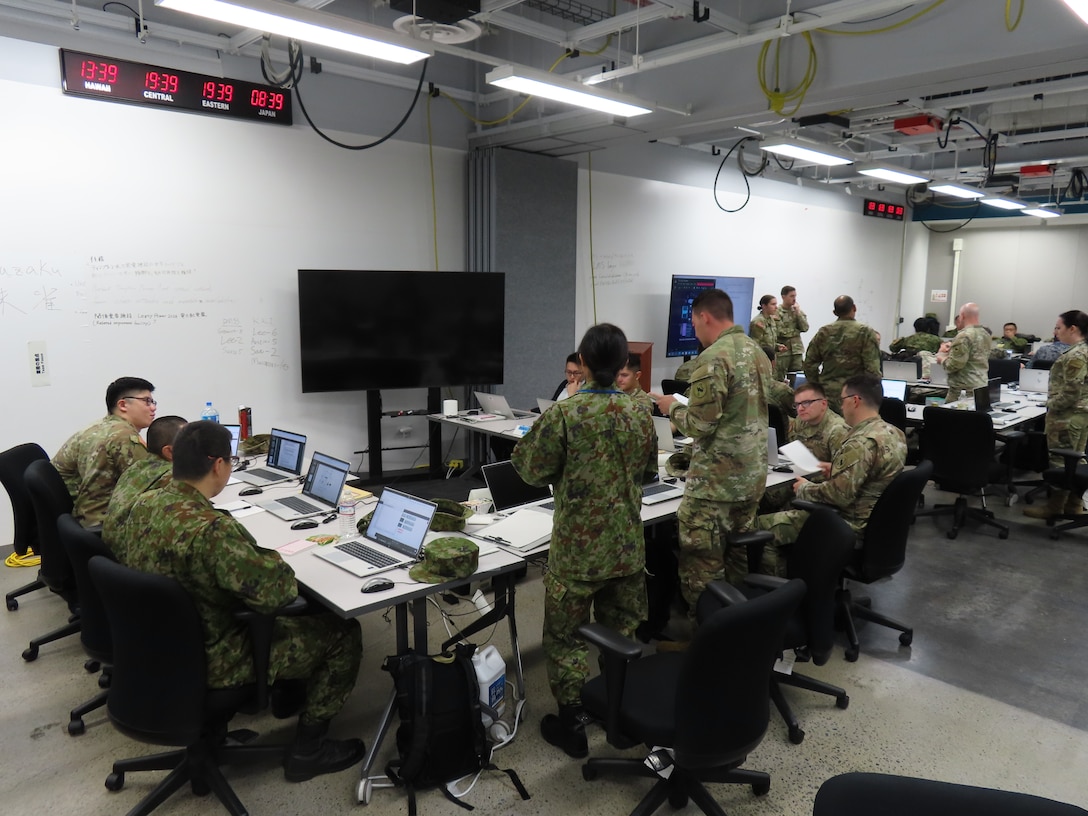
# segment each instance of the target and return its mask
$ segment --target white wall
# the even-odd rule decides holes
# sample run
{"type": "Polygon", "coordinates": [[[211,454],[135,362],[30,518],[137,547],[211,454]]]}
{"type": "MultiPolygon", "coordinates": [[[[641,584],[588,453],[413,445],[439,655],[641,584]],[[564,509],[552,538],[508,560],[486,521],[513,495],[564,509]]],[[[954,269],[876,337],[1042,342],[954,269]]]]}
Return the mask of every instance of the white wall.
{"type": "MultiPolygon", "coordinates": [[[[885,347],[893,336],[901,265],[908,271],[909,290],[914,298],[922,280],[925,236],[904,223],[863,218],[860,201],[832,192],[805,189],[802,202],[756,195],[739,213],[724,213],[714,203],[710,189],[593,171],[591,203],[589,173],[581,170],[579,209],[580,214],[576,334],[580,335],[593,322],[610,321],[622,327],[631,340],[654,342],[653,377],[655,384],[675,371],[681,359],[664,357],[670,279],[674,275],[754,276],[756,301],[766,292],[777,295],[784,284],[794,285],[812,327],[805,340],[822,325],[833,321],[832,302],[838,295],[850,294],[858,304],[858,318],[880,331],[885,347]],[[596,278],[596,314],[590,259],[590,237],[596,278]],[[904,257],[904,232],[912,237],[904,257]]],[[[719,198],[726,207],[737,208],[744,199],[740,192],[719,190],[719,198]]]]}

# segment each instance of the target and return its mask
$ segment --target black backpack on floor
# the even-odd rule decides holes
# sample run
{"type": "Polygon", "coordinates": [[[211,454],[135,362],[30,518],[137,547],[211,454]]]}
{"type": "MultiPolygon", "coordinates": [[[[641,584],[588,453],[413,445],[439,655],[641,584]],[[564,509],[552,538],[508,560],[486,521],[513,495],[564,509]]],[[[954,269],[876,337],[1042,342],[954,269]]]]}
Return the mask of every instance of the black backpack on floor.
{"type": "MultiPolygon", "coordinates": [[[[392,675],[396,690],[397,706],[400,722],[396,735],[398,758],[387,765],[386,773],[392,781],[407,788],[409,796],[409,816],[416,815],[415,790],[438,786],[451,801],[468,810],[474,808],[454,797],[447,788],[447,783],[484,770],[499,770],[491,762],[493,748],[483,724],[477,677],[471,659],[476,647],[471,644],[458,644],[451,653],[429,656],[410,652],[404,655],[386,657],[382,667],[392,675]]],[[[505,770],[524,800],[528,794],[513,770],[505,770]]]]}

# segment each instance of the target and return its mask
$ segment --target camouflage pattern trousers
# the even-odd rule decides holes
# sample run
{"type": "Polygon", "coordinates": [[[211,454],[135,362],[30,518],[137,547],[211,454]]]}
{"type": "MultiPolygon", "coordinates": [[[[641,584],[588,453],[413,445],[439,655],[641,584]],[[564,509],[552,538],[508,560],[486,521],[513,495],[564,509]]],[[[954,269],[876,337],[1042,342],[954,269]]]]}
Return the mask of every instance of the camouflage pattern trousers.
{"type": "Polygon", "coordinates": [[[646,582],[643,570],[628,576],[598,581],[569,580],[549,570],[544,577],[545,600],[542,643],[549,683],[553,695],[559,705],[579,703],[581,689],[589,675],[587,645],[577,634],[578,627],[590,621],[591,608],[596,621],[627,637],[632,637],[637,627],[647,616],[646,582]]]}
{"type": "Polygon", "coordinates": [[[804,344],[800,336],[794,336],[789,338],[779,338],[779,343],[786,346],[789,350],[777,353],[775,361],[775,369],[776,379],[783,380],[789,371],[803,371],[804,344]]]}
{"type": "Polygon", "coordinates": [[[278,619],[275,624],[270,659],[270,676],[275,679],[303,679],[307,681],[304,707],[299,719],[303,724],[312,725],[330,719],[340,711],[355,684],[362,655],[361,631],[356,619],[343,620],[328,611],[323,613],[278,619]]]}
{"type": "Polygon", "coordinates": [[[745,548],[727,548],[727,534],[746,532],[753,529],[758,505],[758,501],[722,502],[693,498],[685,495],[677,512],[679,527],[679,574],[682,594],[689,606],[689,614],[693,619],[699,597],[709,583],[724,577],[729,583],[739,583],[748,570],[745,548]]]}
{"type": "MultiPolygon", "coordinates": [[[[1064,448],[1083,451],[1088,443],[1088,417],[1083,414],[1059,415],[1055,412],[1050,412],[1047,417],[1045,427],[1048,449],[1064,448]]],[[[1049,457],[1050,467],[1063,468],[1065,460],[1061,456],[1053,454],[1049,457]]]]}

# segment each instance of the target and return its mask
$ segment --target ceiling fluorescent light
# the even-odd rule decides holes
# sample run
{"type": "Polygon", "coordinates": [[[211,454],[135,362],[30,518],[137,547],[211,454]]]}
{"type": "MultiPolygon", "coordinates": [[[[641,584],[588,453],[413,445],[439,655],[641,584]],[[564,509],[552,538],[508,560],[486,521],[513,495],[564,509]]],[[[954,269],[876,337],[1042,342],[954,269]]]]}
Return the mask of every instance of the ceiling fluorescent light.
{"type": "Polygon", "coordinates": [[[173,0],[154,0],[161,7],[265,32],[282,35],[294,39],[401,64],[410,64],[434,55],[433,50],[413,39],[376,26],[277,0],[173,0]]]}
{"type": "Polygon", "coordinates": [[[1064,0],[1065,4],[1086,24],[1088,24],[1088,0],[1064,0]]]}
{"type": "Polygon", "coordinates": [[[789,139],[768,138],[765,142],[760,145],[761,150],[796,159],[804,162],[828,166],[834,166],[852,164],[852,160],[848,158],[814,144],[808,144],[789,139]]]}
{"type": "Polygon", "coordinates": [[[600,89],[589,88],[579,83],[541,71],[519,66],[505,65],[488,72],[485,78],[487,83],[528,95],[538,96],[573,105],[623,117],[632,117],[651,113],[652,109],[640,100],[600,89]]]}
{"type": "Polygon", "coordinates": [[[1054,218],[1059,217],[1063,214],[1058,211],[1037,207],[1021,209],[1020,214],[1044,218],[1054,218]]]}
{"type": "Polygon", "coordinates": [[[943,183],[929,186],[930,191],[965,199],[979,199],[985,197],[986,194],[979,190],[969,186],[949,183],[943,183]]]}
{"type": "Polygon", "coordinates": [[[857,170],[861,174],[897,184],[910,185],[924,183],[930,181],[929,178],[891,167],[882,165],[880,166],[872,166],[857,170]]]}
{"type": "Polygon", "coordinates": [[[981,203],[994,207],[1007,210],[1022,210],[1028,205],[1021,201],[1015,199],[999,197],[993,197],[991,198],[982,198],[981,203]]]}

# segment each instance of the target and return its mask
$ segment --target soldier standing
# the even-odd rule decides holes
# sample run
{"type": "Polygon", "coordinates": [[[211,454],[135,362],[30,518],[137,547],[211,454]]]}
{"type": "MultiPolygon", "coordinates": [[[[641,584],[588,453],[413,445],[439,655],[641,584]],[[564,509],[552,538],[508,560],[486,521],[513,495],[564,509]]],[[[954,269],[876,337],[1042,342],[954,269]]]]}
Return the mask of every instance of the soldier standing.
{"type": "Polygon", "coordinates": [[[778,301],[774,296],[769,294],[761,297],[759,305],[759,312],[749,323],[749,336],[762,348],[772,350],[776,355],[786,349],[780,344],[779,335],[778,308],[778,301]]]}
{"type": "Polygon", "coordinates": [[[937,362],[944,365],[948,378],[948,401],[956,401],[961,390],[966,390],[969,397],[974,389],[987,384],[989,357],[992,341],[989,331],[979,325],[980,313],[978,305],[974,303],[965,303],[960,308],[954,320],[958,332],[950,343],[943,344],[936,357],[937,362]]]}
{"type": "Polygon", "coordinates": [[[588,755],[580,691],[588,675],[588,647],[577,634],[578,627],[590,620],[591,607],[596,620],[630,638],[647,615],[644,538],[640,516],[643,480],[657,472],[657,443],[650,412],[617,388],[616,375],[628,360],[628,344],[623,332],[612,324],[598,324],[586,331],[577,351],[588,379],[581,391],[545,411],[515,448],[511,460],[523,480],[534,485],[552,484],[555,504],[548,570],[545,574],[543,645],[550,688],[558,704],[558,714],[547,714],[540,723],[543,738],[575,759],[588,755]]]}
{"type": "Polygon", "coordinates": [[[872,328],[856,320],[857,307],[850,296],[843,295],[835,299],[833,309],[837,318],[836,322],[821,327],[810,343],[804,363],[804,370],[807,381],[817,383],[826,393],[830,408],[841,415],[840,393],[843,383],[850,377],[864,373],[879,375],[881,368],[878,336],[872,328]]]}
{"type": "Polygon", "coordinates": [[[770,363],[762,349],[733,322],[733,304],[727,293],[709,289],[693,301],[693,326],[704,349],[691,376],[688,405],[684,406],[671,397],[656,395],[658,408],[670,418],[680,432],[694,439],[684,495],[678,513],[680,546],[679,567],[682,593],[693,615],[700,594],[709,582],[724,577],[734,582],[747,572],[746,555],[740,547],[737,552],[727,551],[726,535],[751,530],[766,481],[767,409],[768,385],[773,376],[770,363]]]}
{"type": "Polygon", "coordinates": [[[782,287],[780,307],[778,313],[778,342],[785,348],[778,353],[776,371],[778,379],[783,379],[789,371],[803,370],[804,345],[800,334],[809,330],[807,316],[797,303],[796,287],[788,285],[782,287]]]}
{"type": "MultiPolygon", "coordinates": [[[[204,626],[208,688],[232,688],[253,681],[253,657],[246,625],[235,619],[234,613],[246,607],[267,615],[299,595],[294,573],[275,550],[262,549],[238,521],[212,507],[211,498],[220,493],[232,474],[229,429],[215,422],[202,420],[188,424],[178,432],[173,445],[173,481],[169,486],[144,493],[135,500],[127,516],[107,540],[120,562],[136,570],[174,577],[191,595],[204,626]]],[[[269,665],[270,679],[307,679],[305,699],[294,740],[284,760],[285,779],[297,782],[348,768],[361,760],[366,752],[360,739],[333,740],[326,737],[330,719],[340,711],[355,683],[363,650],[358,622],[326,613],[276,619],[269,665]]]]}

